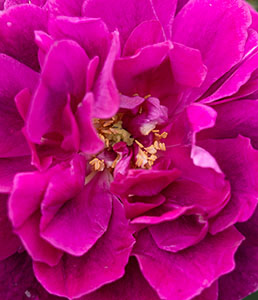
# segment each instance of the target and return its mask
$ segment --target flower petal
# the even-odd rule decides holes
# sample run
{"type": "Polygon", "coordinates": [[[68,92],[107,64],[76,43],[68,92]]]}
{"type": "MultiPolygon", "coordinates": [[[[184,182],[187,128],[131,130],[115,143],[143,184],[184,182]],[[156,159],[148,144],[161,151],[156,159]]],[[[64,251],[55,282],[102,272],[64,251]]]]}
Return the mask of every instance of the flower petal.
{"type": "Polygon", "coordinates": [[[214,140],[207,140],[202,142],[202,146],[214,156],[225,174],[231,185],[231,193],[232,195],[230,200],[223,210],[214,218],[211,224],[210,231],[214,234],[228,227],[237,222],[243,222],[248,220],[255,210],[258,200],[257,178],[258,162],[258,154],[257,150],[254,150],[250,143],[250,139],[240,136],[234,139],[214,140]]]}
{"type": "Polygon", "coordinates": [[[14,6],[3,12],[0,17],[0,52],[8,55],[27,65],[33,69],[39,70],[39,65],[37,57],[37,47],[34,41],[34,30],[46,30],[47,20],[47,16],[46,12],[41,8],[34,5],[21,5],[19,6],[14,6]]]}
{"type": "Polygon", "coordinates": [[[211,2],[207,1],[200,1],[190,0],[182,9],[176,17],[174,21],[173,30],[173,40],[184,45],[200,50],[204,63],[208,69],[207,77],[201,87],[198,89],[190,91],[191,99],[194,100],[201,96],[209,87],[214,82],[234,65],[239,62],[243,55],[245,43],[247,38],[247,29],[251,22],[251,18],[248,6],[242,0],[227,0],[223,1],[215,0],[211,2]]]}
{"type": "Polygon", "coordinates": [[[228,300],[240,300],[244,298],[253,292],[257,291],[258,281],[258,273],[257,269],[258,257],[258,249],[257,236],[258,232],[257,229],[258,211],[257,208],[251,219],[246,222],[237,225],[238,230],[246,237],[245,241],[242,244],[237,251],[235,259],[236,263],[236,267],[234,271],[220,278],[219,283],[219,300],[227,299],[228,300]]]}
{"type": "Polygon", "coordinates": [[[108,230],[89,252],[80,257],[76,257],[68,255],[64,256],[62,261],[56,267],[49,267],[48,265],[41,263],[34,263],[34,271],[37,278],[46,289],[50,292],[60,296],[62,295],[69,298],[76,298],[93,291],[105,284],[118,279],[123,276],[125,265],[127,264],[131,249],[134,243],[134,239],[130,233],[127,220],[125,218],[122,205],[114,197],[113,202],[113,213],[108,230]]]}
{"type": "MultiPolygon", "coordinates": [[[[112,201],[111,194],[107,191],[108,185],[108,174],[100,173],[95,176],[83,189],[81,192],[74,195],[61,206],[62,200],[67,198],[74,186],[68,187],[72,184],[64,176],[60,176],[50,181],[51,186],[46,193],[45,198],[42,204],[43,208],[42,212],[43,216],[49,214],[53,217],[45,223],[41,228],[41,236],[55,247],[75,256],[80,256],[86,253],[107,230],[112,210],[112,201]],[[59,210],[55,210],[57,205],[60,206],[59,210]]],[[[77,176],[78,170],[70,170],[77,176]]],[[[70,176],[70,181],[75,180],[70,176]]]]}
{"type": "Polygon", "coordinates": [[[160,224],[150,226],[149,230],[154,240],[159,248],[171,252],[177,252],[181,250],[189,247],[196,244],[202,240],[205,236],[208,230],[208,223],[202,220],[194,215],[189,216],[184,216],[173,221],[168,222],[164,222],[160,224]]]}
{"type": "Polygon", "coordinates": [[[169,300],[182,300],[189,299],[199,294],[204,289],[208,287],[222,275],[231,271],[234,267],[234,261],[233,256],[244,237],[233,227],[215,236],[208,236],[196,246],[191,247],[184,251],[176,253],[168,252],[159,249],[155,244],[147,230],[141,232],[137,237],[137,242],[133,251],[139,263],[142,273],[152,287],[156,290],[160,297],[169,300]]]}
{"type": "Polygon", "coordinates": [[[12,226],[8,217],[7,207],[7,203],[8,195],[2,194],[0,194],[0,229],[1,227],[0,236],[0,245],[1,243],[0,252],[0,260],[2,260],[12,255],[17,251],[21,244],[21,243],[17,236],[13,233],[12,226]]]}
{"type": "Polygon", "coordinates": [[[60,125],[64,108],[66,104],[68,93],[69,93],[74,101],[78,103],[83,97],[85,92],[86,72],[87,65],[89,60],[83,49],[75,42],[66,40],[62,40],[54,43],[49,52],[41,76],[41,81],[32,101],[27,123],[27,130],[29,138],[34,142],[40,143],[42,136],[49,132],[62,132],[60,125]]]}

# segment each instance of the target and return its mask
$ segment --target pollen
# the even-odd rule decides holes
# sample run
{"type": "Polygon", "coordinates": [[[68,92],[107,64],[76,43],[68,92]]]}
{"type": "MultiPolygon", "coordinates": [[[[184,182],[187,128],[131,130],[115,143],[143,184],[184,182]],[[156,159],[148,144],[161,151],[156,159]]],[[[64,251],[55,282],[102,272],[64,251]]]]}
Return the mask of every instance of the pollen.
{"type": "Polygon", "coordinates": [[[92,167],[94,171],[103,171],[105,169],[105,165],[104,160],[101,160],[97,158],[93,158],[89,163],[92,167]]]}
{"type": "Polygon", "coordinates": [[[163,131],[160,135],[158,130],[155,129],[151,131],[154,133],[154,140],[153,144],[147,147],[144,147],[139,141],[135,140],[135,142],[139,147],[138,152],[136,156],[136,161],[135,163],[136,167],[141,168],[150,169],[158,157],[159,156],[155,155],[159,151],[166,151],[166,146],[164,142],[160,142],[161,139],[165,139],[168,135],[168,133],[163,131]]]}

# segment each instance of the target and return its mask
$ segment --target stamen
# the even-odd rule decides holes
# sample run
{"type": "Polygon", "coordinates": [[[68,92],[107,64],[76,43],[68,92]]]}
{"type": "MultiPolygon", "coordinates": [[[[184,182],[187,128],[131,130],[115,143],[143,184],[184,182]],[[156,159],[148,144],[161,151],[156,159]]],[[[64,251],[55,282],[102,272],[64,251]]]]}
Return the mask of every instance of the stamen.
{"type": "Polygon", "coordinates": [[[93,168],[94,171],[103,171],[105,167],[105,165],[104,160],[101,160],[97,158],[93,158],[89,163],[93,168]]]}
{"type": "Polygon", "coordinates": [[[151,94],[149,94],[145,96],[144,99],[147,99],[151,97],[151,94]]]}
{"type": "Polygon", "coordinates": [[[145,148],[144,147],[138,140],[135,140],[136,144],[141,148],[145,148]]]}

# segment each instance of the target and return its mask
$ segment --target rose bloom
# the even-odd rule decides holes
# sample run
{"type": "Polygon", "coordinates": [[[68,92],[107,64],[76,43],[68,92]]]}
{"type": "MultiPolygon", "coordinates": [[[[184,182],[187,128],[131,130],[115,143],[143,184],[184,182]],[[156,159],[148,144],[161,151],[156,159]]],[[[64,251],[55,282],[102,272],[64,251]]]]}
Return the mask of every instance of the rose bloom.
{"type": "Polygon", "coordinates": [[[258,213],[256,209],[258,196],[258,18],[254,10],[242,0],[46,0],[0,0],[0,187],[0,298],[4,300],[44,299],[117,300],[239,300],[258,289],[258,213]]]}

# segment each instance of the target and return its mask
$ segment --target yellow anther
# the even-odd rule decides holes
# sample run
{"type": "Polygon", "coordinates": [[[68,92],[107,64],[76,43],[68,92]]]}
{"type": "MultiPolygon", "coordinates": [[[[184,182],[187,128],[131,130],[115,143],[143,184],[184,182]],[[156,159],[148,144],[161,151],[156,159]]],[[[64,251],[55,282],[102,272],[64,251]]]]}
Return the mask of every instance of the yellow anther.
{"type": "Polygon", "coordinates": [[[113,162],[111,166],[111,168],[113,168],[114,169],[119,161],[120,159],[120,155],[118,154],[116,158],[113,162]]]}
{"type": "Polygon", "coordinates": [[[162,136],[160,137],[164,139],[167,138],[168,134],[167,132],[166,132],[162,132],[160,136],[162,136]]]}
{"type": "Polygon", "coordinates": [[[140,148],[137,155],[136,156],[136,166],[140,168],[144,168],[145,166],[148,162],[148,156],[146,155],[147,153],[140,148]]]}
{"type": "Polygon", "coordinates": [[[146,151],[151,154],[155,154],[157,151],[157,149],[155,149],[154,145],[152,145],[150,146],[145,148],[146,151]]]}
{"type": "Polygon", "coordinates": [[[133,97],[140,96],[138,95],[140,94],[137,93],[133,94],[133,97]]]}
{"type": "Polygon", "coordinates": [[[149,94],[145,96],[144,99],[147,99],[151,97],[151,94],[149,94]]]}
{"type": "Polygon", "coordinates": [[[160,130],[154,130],[156,129],[152,130],[153,133],[159,133],[160,130]]]}
{"type": "Polygon", "coordinates": [[[160,150],[158,141],[154,141],[154,145],[153,143],[155,149],[160,150]]]}
{"type": "Polygon", "coordinates": [[[159,149],[162,151],[166,151],[166,148],[165,143],[159,143],[159,149]]]}
{"type": "Polygon", "coordinates": [[[141,148],[145,148],[144,147],[138,140],[135,140],[136,144],[141,148]]]}
{"type": "Polygon", "coordinates": [[[103,125],[103,127],[107,127],[113,124],[115,122],[112,120],[108,120],[110,121],[106,121],[103,125]]]}
{"type": "Polygon", "coordinates": [[[101,160],[97,158],[93,158],[89,163],[93,168],[94,171],[103,171],[105,167],[105,165],[104,160],[101,160]]]}

